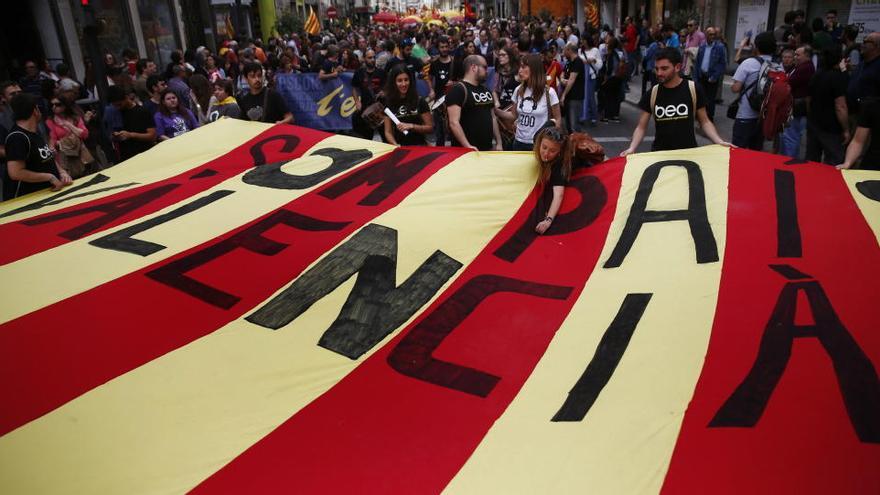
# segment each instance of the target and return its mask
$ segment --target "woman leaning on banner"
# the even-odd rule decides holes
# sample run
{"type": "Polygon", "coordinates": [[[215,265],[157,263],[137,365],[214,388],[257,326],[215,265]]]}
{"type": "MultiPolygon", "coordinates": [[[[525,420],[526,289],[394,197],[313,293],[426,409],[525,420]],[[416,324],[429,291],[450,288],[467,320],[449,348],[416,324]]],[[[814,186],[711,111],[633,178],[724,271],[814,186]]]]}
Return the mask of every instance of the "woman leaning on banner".
{"type": "Polygon", "coordinates": [[[426,100],[417,94],[416,86],[410,79],[409,74],[404,64],[398,64],[392,68],[387,78],[384,92],[386,106],[395,116],[400,123],[396,125],[390,117],[386,117],[384,123],[384,134],[388,143],[395,145],[426,145],[425,135],[433,132],[433,121],[429,105],[426,100]]]}
{"type": "Polygon", "coordinates": [[[539,130],[535,135],[533,151],[539,167],[537,183],[541,188],[548,186],[552,188],[552,195],[542,194],[539,205],[534,211],[539,215],[545,215],[536,219],[535,231],[539,234],[544,234],[551,226],[562,205],[565,189],[572,171],[572,141],[566,133],[557,127],[549,125],[539,130]],[[547,198],[551,199],[549,205],[545,204],[547,198]]]}
{"type": "Polygon", "coordinates": [[[547,124],[549,120],[553,118],[553,126],[560,127],[562,122],[558,96],[555,90],[546,86],[546,79],[541,54],[529,54],[524,56],[518,72],[521,83],[513,93],[513,104],[508,112],[496,108],[496,116],[507,122],[515,122],[516,126],[515,137],[512,147],[512,151],[529,151],[533,149],[535,134],[547,124]]]}

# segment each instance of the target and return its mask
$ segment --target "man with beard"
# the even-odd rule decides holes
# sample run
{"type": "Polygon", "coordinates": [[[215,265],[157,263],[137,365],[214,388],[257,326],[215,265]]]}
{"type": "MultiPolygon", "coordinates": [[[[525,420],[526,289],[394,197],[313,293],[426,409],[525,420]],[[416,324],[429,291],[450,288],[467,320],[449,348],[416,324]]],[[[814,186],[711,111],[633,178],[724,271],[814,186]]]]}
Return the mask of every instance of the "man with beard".
{"type": "Polygon", "coordinates": [[[716,144],[732,146],[721,138],[706,112],[706,98],[701,87],[690,80],[685,80],[680,76],[682,57],[680,52],[672,47],[659,50],[655,59],[655,73],[658,84],[644,94],[639,104],[642,114],[633,135],[630,147],[623,151],[620,156],[625,156],[635,152],[644,137],[647,126],[653,113],[655,120],[656,135],[651,151],[693,148],[697,147],[693,123],[698,120],[707,137],[716,144]]]}
{"type": "MultiPolygon", "coordinates": [[[[449,51],[449,39],[444,37],[439,40],[438,45],[439,55],[430,65],[429,74],[432,80],[431,91],[428,98],[434,100],[444,96],[452,84],[452,73],[453,59],[449,51]]],[[[433,117],[436,142],[436,146],[445,146],[447,138],[446,125],[447,119],[443,108],[438,107],[433,113],[433,117]]]]}
{"type": "Polygon", "coordinates": [[[497,121],[494,114],[495,101],[492,93],[484,84],[487,78],[488,66],[485,59],[479,55],[470,55],[464,59],[462,63],[464,74],[461,82],[453,85],[449,90],[446,96],[446,102],[449,119],[450,130],[458,146],[468,148],[477,151],[488,151],[493,149],[493,136],[495,140],[494,150],[502,151],[502,141],[497,121]]]}
{"type": "Polygon", "coordinates": [[[380,95],[385,82],[385,72],[376,66],[376,55],[374,51],[369,49],[364,52],[364,63],[355,73],[352,80],[352,90],[356,106],[356,111],[353,115],[353,128],[358,135],[366,139],[373,139],[374,130],[362,116],[362,112],[376,101],[380,95]]]}

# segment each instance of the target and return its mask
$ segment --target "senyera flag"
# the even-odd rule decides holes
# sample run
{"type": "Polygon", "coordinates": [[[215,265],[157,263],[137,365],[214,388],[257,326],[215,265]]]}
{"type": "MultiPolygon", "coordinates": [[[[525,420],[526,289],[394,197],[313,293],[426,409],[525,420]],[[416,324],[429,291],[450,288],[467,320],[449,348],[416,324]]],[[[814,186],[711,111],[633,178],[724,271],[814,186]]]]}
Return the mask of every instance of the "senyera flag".
{"type": "Polygon", "coordinates": [[[877,294],[880,277],[880,173],[847,171],[763,153],[719,147],[639,154],[574,171],[560,211],[546,235],[533,232],[552,196],[536,185],[537,169],[530,153],[480,153],[451,148],[403,148],[295,127],[222,120],[156,146],[142,155],[55,193],[44,191],[0,205],[0,488],[2,493],[644,493],[880,493],[880,339],[877,294]]]}

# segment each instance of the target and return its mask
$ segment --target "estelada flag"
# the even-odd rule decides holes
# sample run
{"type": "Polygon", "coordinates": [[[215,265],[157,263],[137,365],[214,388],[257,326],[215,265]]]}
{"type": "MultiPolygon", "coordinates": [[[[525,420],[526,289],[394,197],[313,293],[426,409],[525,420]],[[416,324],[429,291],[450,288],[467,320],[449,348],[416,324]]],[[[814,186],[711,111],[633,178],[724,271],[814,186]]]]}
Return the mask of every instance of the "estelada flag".
{"type": "Polygon", "coordinates": [[[313,9],[310,7],[309,9],[310,13],[305,24],[304,29],[308,34],[313,35],[317,35],[320,31],[321,24],[316,15],[313,9]]]}
{"type": "Polygon", "coordinates": [[[235,32],[229,13],[225,17],[225,30],[227,38],[231,40],[235,38],[235,32]]]}
{"type": "Polygon", "coordinates": [[[0,489],[2,493],[521,493],[878,493],[880,489],[880,336],[876,322],[880,253],[880,172],[840,170],[776,155],[717,146],[631,155],[573,172],[551,229],[539,236],[534,228],[546,215],[553,192],[536,185],[537,169],[531,153],[469,152],[461,148],[400,147],[290,126],[222,120],[160,144],[147,152],[57,192],[35,193],[0,205],[0,489]]]}

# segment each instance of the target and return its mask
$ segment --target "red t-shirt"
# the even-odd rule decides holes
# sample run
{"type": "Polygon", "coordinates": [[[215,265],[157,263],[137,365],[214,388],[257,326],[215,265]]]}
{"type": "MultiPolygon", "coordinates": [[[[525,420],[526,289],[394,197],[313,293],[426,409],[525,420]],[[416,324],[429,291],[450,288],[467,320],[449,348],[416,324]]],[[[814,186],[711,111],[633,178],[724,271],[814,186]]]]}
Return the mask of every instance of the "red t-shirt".
{"type": "Polygon", "coordinates": [[[636,29],[633,24],[629,24],[625,31],[626,40],[625,47],[626,52],[633,52],[636,50],[638,42],[638,34],[636,29]]]}

